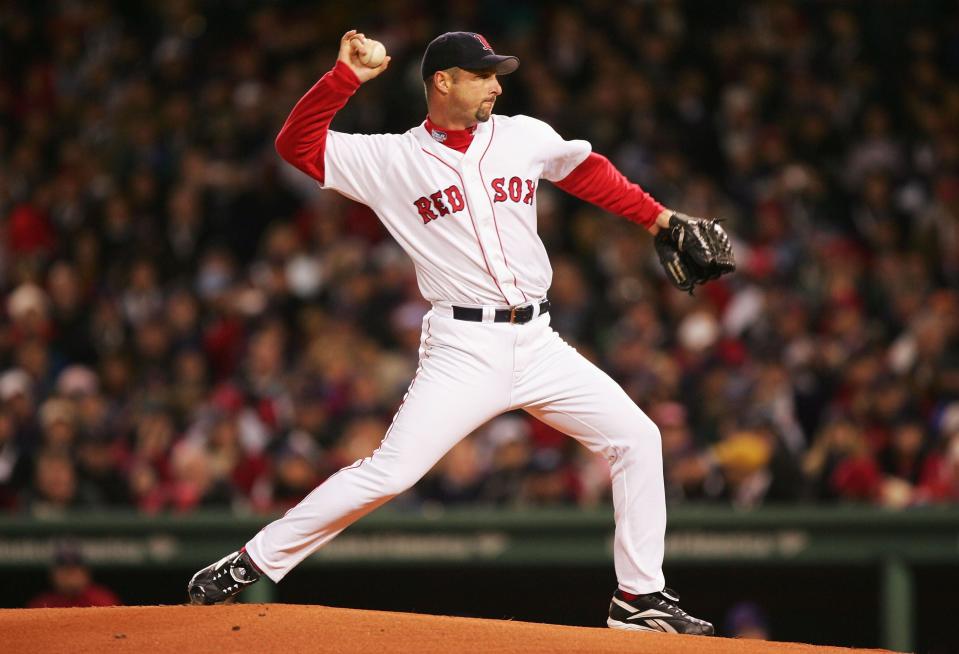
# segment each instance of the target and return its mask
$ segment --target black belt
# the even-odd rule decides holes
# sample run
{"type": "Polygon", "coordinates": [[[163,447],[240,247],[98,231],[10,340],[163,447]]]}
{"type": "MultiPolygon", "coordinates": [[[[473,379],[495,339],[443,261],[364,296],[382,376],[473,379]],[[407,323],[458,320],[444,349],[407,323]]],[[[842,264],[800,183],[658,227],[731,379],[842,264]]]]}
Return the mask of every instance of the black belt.
{"type": "MultiPolygon", "coordinates": [[[[530,304],[509,309],[496,309],[494,316],[494,322],[501,323],[505,322],[519,324],[526,324],[534,318],[534,305],[530,304]]],[[[477,322],[483,322],[483,308],[452,306],[454,319],[477,322]]],[[[548,313],[550,306],[550,300],[543,300],[539,306],[539,316],[548,313]]]]}

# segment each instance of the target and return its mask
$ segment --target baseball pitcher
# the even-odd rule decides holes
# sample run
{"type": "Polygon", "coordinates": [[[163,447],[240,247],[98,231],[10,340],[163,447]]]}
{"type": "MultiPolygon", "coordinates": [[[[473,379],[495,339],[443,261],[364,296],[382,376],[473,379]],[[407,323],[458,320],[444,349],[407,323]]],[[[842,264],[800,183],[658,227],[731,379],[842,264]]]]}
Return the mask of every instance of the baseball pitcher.
{"type": "Polygon", "coordinates": [[[213,604],[227,600],[265,575],[277,583],[303,560],[357,520],[411,487],[461,439],[500,413],[521,408],[609,460],[615,513],[614,561],[618,584],[609,607],[608,626],[620,629],[711,635],[714,626],[681,610],[676,593],[666,589],[662,569],[666,515],[660,433],[657,427],[612,379],[569,346],[550,326],[548,291],[552,272],[545,248],[537,233],[536,190],[543,179],[582,199],[643,226],[654,235],[657,252],[669,281],[684,291],[736,269],[729,239],[717,221],[692,218],[666,209],[582,140],[565,140],[545,122],[523,115],[505,116],[492,113],[501,90],[500,77],[518,69],[517,57],[497,55],[482,35],[465,32],[444,33],[427,46],[421,66],[429,112],[424,122],[401,134],[358,135],[329,131],[331,120],[361,85],[381,75],[390,64],[380,45],[351,30],[342,37],[337,62],[296,104],[275,142],[280,156],[321,184],[372,208],[390,233],[414,261],[420,292],[433,306],[423,319],[418,370],[379,447],[369,456],[335,473],[281,518],[267,525],[242,548],[196,573],[187,586],[192,603],[213,604]]]}

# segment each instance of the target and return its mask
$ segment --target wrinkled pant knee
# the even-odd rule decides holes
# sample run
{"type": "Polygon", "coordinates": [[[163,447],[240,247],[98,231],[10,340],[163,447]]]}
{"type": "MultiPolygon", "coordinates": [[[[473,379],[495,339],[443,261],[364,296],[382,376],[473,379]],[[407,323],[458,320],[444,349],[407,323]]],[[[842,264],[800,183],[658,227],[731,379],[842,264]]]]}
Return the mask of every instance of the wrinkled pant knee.
{"type": "Polygon", "coordinates": [[[365,461],[351,472],[355,472],[356,484],[366,493],[368,501],[374,501],[385,498],[391,498],[401,494],[413,486],[426,473],[411,469],[407,466],[399,466],[377,461],[373,457],[365,461]]]}

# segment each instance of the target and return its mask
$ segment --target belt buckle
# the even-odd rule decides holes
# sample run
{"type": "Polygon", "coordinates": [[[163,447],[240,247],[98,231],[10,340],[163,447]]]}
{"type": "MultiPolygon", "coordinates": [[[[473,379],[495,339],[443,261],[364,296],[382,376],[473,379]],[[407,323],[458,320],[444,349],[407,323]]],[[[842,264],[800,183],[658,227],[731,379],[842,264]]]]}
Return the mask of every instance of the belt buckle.
{"type": "Polygon", "coordinates": [[[534,306],[531,303],[526,305],[512,307],[510,311],[510,324],[526,324],[532,320],[535,312],[534,306]]]}

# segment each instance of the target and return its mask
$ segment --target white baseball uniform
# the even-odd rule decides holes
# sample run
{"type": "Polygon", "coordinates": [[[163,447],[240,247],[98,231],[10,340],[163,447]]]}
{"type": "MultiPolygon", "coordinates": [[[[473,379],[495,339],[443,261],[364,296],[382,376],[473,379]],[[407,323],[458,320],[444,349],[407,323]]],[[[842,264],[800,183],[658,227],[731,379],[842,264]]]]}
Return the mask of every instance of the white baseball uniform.
{"type": "MultiPolygon", "coordinates": [[[[565,141],[549,125],[528,116],[494,116],[478,125],[464,154],[441,143],[445,134],[420,125],[402,134],[360,135],[328,132],[324,147],[310,151],[293,143],[303,161],[314,155],[318,160],[300,167],[321,180],[321,185],[370,206],[413,261],[422,295],[433,304],[423,321],[418,370],[378,449],[369,456],[335,473],[281,518],[264,527],[245,547],[253,561],[271,579],[278,582],[296,565],[357,520],[413,485],[461,439],[500,413],[519,408],[576,439],[610,461],[615,515],[614,561],[620,589],[637,595],[659,591],[664,588],[662,566],[666,520],[660,431],[615,382],[561,339],[551,328],[549,314],[538,315],[553,275],[536,227],[536,190],[539,180],[561,181],[591,154],[587,141],[565,141]],[[524,324],[492,321],[496,310],[532,304],[534,319],[524,324]],[[453,318],[453,306],[482,309],[482,323],[453,318]]],[[[341,63],[326,77],[345,74],[341,63]]]]}

